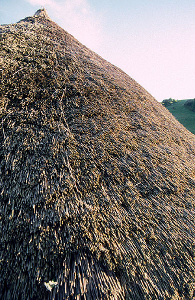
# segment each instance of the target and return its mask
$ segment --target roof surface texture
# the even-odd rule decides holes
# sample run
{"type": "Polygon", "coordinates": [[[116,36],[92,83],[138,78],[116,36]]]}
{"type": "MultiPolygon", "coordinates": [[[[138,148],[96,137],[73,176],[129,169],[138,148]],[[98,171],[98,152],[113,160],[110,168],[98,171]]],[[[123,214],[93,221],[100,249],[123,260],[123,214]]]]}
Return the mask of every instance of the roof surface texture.
{"type": "Polygon", "coordinates": [[[162,299],[194,299],[194,245],[195,153],[195,136],[189,132],[159,103],[145,90],[129,76],[84,46],[55,23],[44,12],[27,18],[15,24],[0,26],[0,219],[0,300],[15,300],[110,299],[114,300],[123,299],[149,300],[162,299]]]}

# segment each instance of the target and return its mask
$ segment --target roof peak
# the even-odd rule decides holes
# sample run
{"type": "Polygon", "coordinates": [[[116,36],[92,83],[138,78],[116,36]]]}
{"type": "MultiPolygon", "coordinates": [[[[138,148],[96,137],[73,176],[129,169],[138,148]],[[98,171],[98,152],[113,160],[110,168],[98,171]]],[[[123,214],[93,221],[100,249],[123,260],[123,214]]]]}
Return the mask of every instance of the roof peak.
{"type": "Polygon", "coordinates": [[[34,17],[43,17],[47,19],[50,19],[51,20],[48,14],[46,9],[44,8],[40,8],[42,9],[37,10],[34,15],[34,17]]]}

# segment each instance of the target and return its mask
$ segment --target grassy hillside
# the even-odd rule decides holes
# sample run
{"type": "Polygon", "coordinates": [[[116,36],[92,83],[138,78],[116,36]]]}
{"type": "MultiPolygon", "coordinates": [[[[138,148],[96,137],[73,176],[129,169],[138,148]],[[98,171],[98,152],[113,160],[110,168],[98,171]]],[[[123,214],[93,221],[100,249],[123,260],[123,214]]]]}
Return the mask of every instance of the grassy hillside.
{"type": "Polygon", "coordinates": [[[194,134],[195,134],[195,112],[191,111],[186,107],[185,108],[184,103],[187,101],[185,100],[180,100],[178,101],[173,103],[166,107],[175,117],[178,121],[182,124],[190,131],[194,134]]]}

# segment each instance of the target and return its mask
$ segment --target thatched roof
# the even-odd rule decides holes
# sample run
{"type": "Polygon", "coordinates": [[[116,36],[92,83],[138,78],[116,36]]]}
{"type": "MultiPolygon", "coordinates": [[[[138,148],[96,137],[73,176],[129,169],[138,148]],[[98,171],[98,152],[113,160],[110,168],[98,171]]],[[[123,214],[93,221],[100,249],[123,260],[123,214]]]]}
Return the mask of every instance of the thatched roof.
{"type": "Polygon", "coordinates": [[[195,188],[195,136],[187,131],[166,109],[129,76],[81,44],[73,37],[53,22],[41,15],[25,19],[13,25],[0,26],[0,187],[0,283],[0,299],[7,300],[94,299],[193,299],[194,269],[194,210],[195,188]]]}

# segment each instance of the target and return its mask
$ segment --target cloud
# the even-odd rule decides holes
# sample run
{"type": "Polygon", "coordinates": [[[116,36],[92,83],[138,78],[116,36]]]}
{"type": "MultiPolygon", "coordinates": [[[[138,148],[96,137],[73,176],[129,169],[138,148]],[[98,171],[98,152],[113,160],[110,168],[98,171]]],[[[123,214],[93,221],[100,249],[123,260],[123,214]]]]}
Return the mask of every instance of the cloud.
{"type": "Polygon", "coordinates": [[[100,50],[103,39],[103,32],[101,23],[102,19],[101,15],[99,15],[92,9],[87,0],[25,0],[32,5],[37,6],[42,6],[46,8],[50,17],[62,27],[67,31],[74,36],[81,42],[93,50],[97,52],[100,50]]]}

